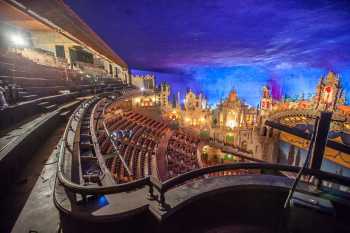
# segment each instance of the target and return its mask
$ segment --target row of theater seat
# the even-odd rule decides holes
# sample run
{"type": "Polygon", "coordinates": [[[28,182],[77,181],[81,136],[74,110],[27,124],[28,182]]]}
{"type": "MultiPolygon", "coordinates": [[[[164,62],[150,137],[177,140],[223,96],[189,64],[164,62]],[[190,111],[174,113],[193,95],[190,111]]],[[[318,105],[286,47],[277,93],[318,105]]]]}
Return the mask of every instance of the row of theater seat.
{"type": "Polygon", "coordinates": [[[16,86],[19,98],[19,101],[31,100],[40,97],[59,94],[61,90],[80,91],[100,85],[106,85],[117,88],[123,84],[120,80],[107,78],[101,78],[97,80],[90,78],[83,77],[80,73],[75,70],[48,66],[38,64],[18,54],[8,52],[4,55],[0,55],[0,80],[7,85],[16,86]]]}
{"type": "Polygon", "coordinates": [[[199,168],[197,157],[197,150],[199,139],[195,138],[184,133],[179,131],[176,131],[169,140],[168,145],[166,152],[166,156],[168,164],[168,172],[169,178],[173,177],[180,174],[187,172],[194,169],[199,168]]]}
{"type": "MultiPolygon", "coordinates": [[[[114,176],[117,182],[121,183],[144,177],[150,175],[156,171],[152,162],[154,160],[158,145],[159,138],[168,127],[163,123],[154,120],[135,112],[122,112],[122,113],[114,116],[106,120],[107,128],[116,135],[115,139],[115,143],[120,154],[123,158],[130,169],[131,174],[128,174],[127,170],[121,163],[119,156],[115,155],[112,159],[107,160],[107,165],[114,176]]],[[[106,154],[115,153],[115,149],[111,143],[109,138],[107,138],[106,133],[102,133],[99,137],[99,142],[101,146],[101,153],[106,154]]]]}
{"type": "Polygon", "coordinates": [[[199,167],[197,156],[197,150],[200,139],[189,135],[181,130],[175,130],[165,145],[164,154],[159,155],[160,143],[166,142],[164,135],[168,134],[171,130],[167,124],[150,118],[144,115],[130,110],[126,110],[117,100],[106,107],[103,118],[106,127],[111,135],[111,138],[108,137],[101,120],[97,126],[98,132],[98,142],[101,153],[105,158],[106,164],[117,183],[124,183],[151,175],[158,175],[156,166],[162,166],[163,164],[157,162],[158,156],[165,156],[164,167],[167,167],[167,179],[199,167]],[[121,158],[125,161],[127,168],[122,163],[121,158]],[[110,141],[112,137],[114,144],[110,141]]]}

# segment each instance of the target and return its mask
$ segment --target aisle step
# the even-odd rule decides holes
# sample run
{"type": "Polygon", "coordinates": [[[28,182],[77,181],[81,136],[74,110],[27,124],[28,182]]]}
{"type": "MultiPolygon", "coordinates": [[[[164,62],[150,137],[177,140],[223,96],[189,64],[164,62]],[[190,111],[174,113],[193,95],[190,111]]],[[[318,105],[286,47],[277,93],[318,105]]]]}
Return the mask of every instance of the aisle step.
{"type": "Polygon", "coordinates": [[[54,105],[45,106],[45,109],[49,111],[56,109],[57,105],[56,104],[52,104],[54,105]]]}

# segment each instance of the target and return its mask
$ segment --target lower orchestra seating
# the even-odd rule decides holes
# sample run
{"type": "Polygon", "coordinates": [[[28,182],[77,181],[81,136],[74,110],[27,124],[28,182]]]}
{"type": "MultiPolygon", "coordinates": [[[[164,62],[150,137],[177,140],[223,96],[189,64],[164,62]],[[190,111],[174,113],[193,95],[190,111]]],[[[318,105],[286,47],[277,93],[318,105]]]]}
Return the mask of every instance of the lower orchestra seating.
{"type": "MultiPolygon", "coordinates": [[[[93,112],[95,121],[96,137],[99,147],[99,152],[104,159],[106,168],[109,170],[113,178],[116,183],[126,183],[131,181],[149,176],[156,176],[162,180],[171,178],[189,171],[216,164],[200,164],[198,159],[200,155],[198,151],[200,141],[199,137],[190,134],[181,129],[171,129],[166,123],[155,120],[138,112],[130,110],[126,110],[125,106],[119,105],[122,102],[112,100],[107,98],[104,98],[97,103],[93,112]]],[[[255,172],[241,169],[240,170],[215,172],[207,175],[209,176],[218,176],[250,174],[255,172]]],[[[90,149],[88,152],[81,153],[81,157],[94,157],[88,161],[90,167],[97,162],[96,156],[91,148],[94,148],[90,139],[87,143],[90,149]]],[[[102,170],[92,167],[93,175],[98,176],[102,170]]],[[[82,123],[83,128],[89,126],[89,121],[87,117],[82,123]]],[[[93,177],[90,173],[83,177],[93,177]]],[[[88,115],[91,114],[91,109],[88,109],[88,115]]],[[[88,132],[82,132],[84,137],[88,132]]]]}
{"type": "Polygon", "coordinates": [[[197,157],[197,150],[199,139],[189,136],[182,132],[178,131],[173,134],[168,143],[168,146],[166,152],[166,157],[168,165],[168,172],[169,178],[189,171],[194,169],[199,168],[197,157]]]}
{"type": "MultiPolygon", "coordinates": [[[[155,173],[154,168],[151,161],[154,160],[159,138],[163,132],[167,129],[167,125],[161,123],[137,113],[131,112],[123,112],[123,113],[107,120],[106,125],[108,129],[112,133],[115,144],[120,154],[124,159],[131,171],[130,175],[122,164],[122,163],[118,155],[116,155],[112,158],[107,160],[106,163],[117,182],[127,182],[131,180],[141,178],[155,173]]],[[[102,154],[108,155],[116,151],[110,140],[105,132],[99,137],[99,141],[102,154]]]]}
{"type": "MultiPolygon", "coordinates": [[[[106,126],[111,135],[114,145],[112,144],[105,131],[100,129],[98,139],[101,152],[106,158],[106,165],[110,170],[115,179],[119,183],[128,182],[132,180],[142,178],[151,175],[157,176],[156,154],[160,143],[163,139],[166,132],[171,130],[165,123],[154,120],[139,113],[128,111],[121,111],[117,114],[113,114],[109,117],[105,117],[106,126]],[[119,156],[120,155],[124,160],[130,170],[130,175],[124,166],[119,156]],[[119,151],[119,155],[115,152],[119,151]]],[[[197,153],[197,147],[199,140],[191,137],[183,133],[176,131],[171,138],[163,156],[166,156],[167,164],[163,165],[169,168],[167,177],[171,177],[199,167],[196,155],[197,153]]]]}

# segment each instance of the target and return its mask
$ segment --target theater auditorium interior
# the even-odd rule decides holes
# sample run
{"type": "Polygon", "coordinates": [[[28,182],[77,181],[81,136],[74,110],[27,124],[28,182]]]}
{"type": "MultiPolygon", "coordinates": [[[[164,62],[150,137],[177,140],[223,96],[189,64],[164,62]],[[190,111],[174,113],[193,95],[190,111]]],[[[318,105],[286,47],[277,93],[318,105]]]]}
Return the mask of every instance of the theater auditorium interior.
{"type": "Polygon", "coordinates": [[[350,233],[350,198],[350,30],[350,2],[346,0],[263,0],[172,1],[164,0],[83,0],[0,0],[0,233],[93,233],[97,232],[120,233],[254,233],[350,233]]]}

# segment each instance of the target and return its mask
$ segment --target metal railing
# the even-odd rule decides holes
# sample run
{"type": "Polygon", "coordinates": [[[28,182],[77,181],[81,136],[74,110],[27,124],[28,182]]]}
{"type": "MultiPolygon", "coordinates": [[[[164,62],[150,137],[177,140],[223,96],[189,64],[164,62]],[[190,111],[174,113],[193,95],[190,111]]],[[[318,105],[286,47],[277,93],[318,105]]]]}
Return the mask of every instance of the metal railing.
{"type": "MultiPolygon", "coordinates": [[[[175,177],[168,180],[162,183],[158,179],[151,177],[150,181],[152,186],[157,189],[160,195],[159,202],[161,209],[165,209],[165,200],[164,196],[167,191],[188,181],[198,178],[202,177],[208,174],[217,172],[233,170],[246,169],[271,170],[275,175],[282,171],[287,172],[298,173],[301,168],[293,166],[277,164],[265,163],[233,163],[231,164],[225,164],[207,167],[191,171],[175,177]]],[[[350,178],[326,172],[318,170],[309,169],[305,169],[303,175],[314,176],[320,180],[330,181],[335,183],[350,187],[350,178]]],[[[155,196],[151,192],[150,196],[155,196]]],[[[153,189],[149,191],[153,192],[153,189]]]]}
{"type": "MultiPolygon", "coordinates": [[[[127,164],[122,156],[119,152],[118,147],[115,142],[113,138],[111,137],[111,133],[109,131],[105,122],[105,120],[102,120],[102,125],[103,123],[104,130],[112,145],[115,150],[117,155],[121,161],[124,167],[129,175],[132,176],[133,174],[127,164]]],[[[102,112],[102,116],[106,115],[105,114],[105,110],[111,103],[105,105],[102,112]]]]}
{"type": "Polygon", "coordinates": [[[94,148],[96,157],[102,172],[101,180],[105,177],[107,176],[107,182],[110,183],[114,184],[114,180],[112,176],[112,175],[107,167],[103,157],[100,150],[97,134],[96,130],[98,130],[98,123],[100,118],[102,114],[102,112],[98,113],[97,110],[100,107],[101,101],[104,101],[104,98],[97,102],[93,108],[90,118],[90,126],[91,138],[94,148]],[[98,116],[95,115],[98,114],[98,116]]]}

